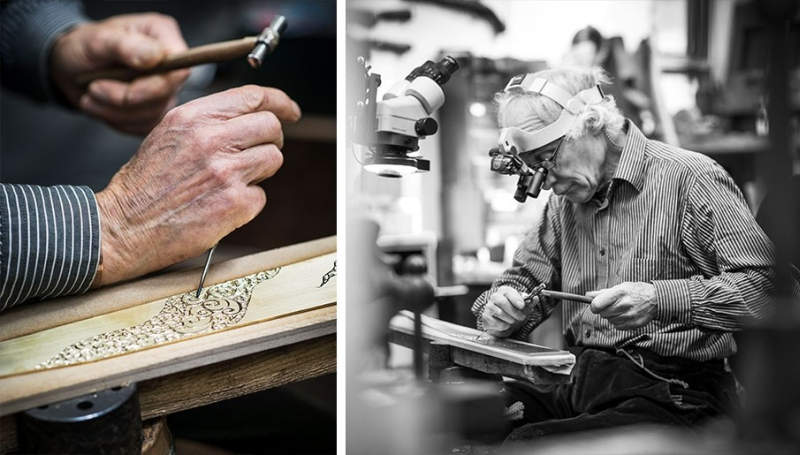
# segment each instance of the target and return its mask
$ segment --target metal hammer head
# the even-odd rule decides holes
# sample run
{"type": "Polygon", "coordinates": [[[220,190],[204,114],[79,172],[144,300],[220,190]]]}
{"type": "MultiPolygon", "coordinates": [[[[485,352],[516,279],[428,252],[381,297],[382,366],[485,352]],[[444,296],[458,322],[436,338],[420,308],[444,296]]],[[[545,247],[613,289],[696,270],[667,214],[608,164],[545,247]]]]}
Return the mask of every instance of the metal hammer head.
{"type": "Polygon", "coordinates": [[[248,55],[248,61],[251,66],[256,69],[260,67],[265,57],[274,50],[278,43],[281,35],[285,30],[287,26],[287,22],[284,16],[278,15],[273,20],[269,26],[263,30],[257,38],[256,44],[252,51],[248,55]]]}

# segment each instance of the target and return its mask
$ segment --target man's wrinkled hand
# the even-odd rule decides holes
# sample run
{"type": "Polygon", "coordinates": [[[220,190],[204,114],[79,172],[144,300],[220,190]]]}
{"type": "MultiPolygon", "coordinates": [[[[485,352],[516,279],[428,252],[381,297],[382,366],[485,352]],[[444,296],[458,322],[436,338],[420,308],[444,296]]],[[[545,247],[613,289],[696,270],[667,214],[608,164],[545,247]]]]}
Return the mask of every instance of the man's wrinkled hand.
{"type": "Polygon", "coordinates": [[[655,288],[651,283],[637,282],[625,282],[610,288],[586,293],[586,295],[593,298],[590,308],[592,312],[608,320],[619,330],[633,330],[645,326],[654,319],[657,309],[657,305],[655,288]]]}
{"type": "Polygon", "coordinates": [[[76,81],[77,76],[88,72],[116,67],[128,67],[138,69],[146,69],[155,66],[168,55],[183,51],[187,47],[176,21],[171,17],[155,13],[118,15],[103,21],[79,25],[56,40],[50,58],[51,77],[57,87],[70,103],[90,115],[104,121],[114,128],[124,132],[143,135],[149,132],[176,102],[176,94],[189,75],[188,69],[177,70],[162,74],[143,76],[128,82],[105,79],[95,80],[86,87],[79,86],[76,81]]]}
{"type": "MultiPolygon", "coordinates": [[[[521,293],[515,289],[509,286],[500,286],[490,297],[481,314],[481,320],[484,330],[491,335],[501,337],[507,337],[519,328],[527,318],[526,303],[521,293]]],[[[538,297],[533,297],[531,305],[535,305],[538,301],[538,297]]]]}
{"type": "Polygon", "coordinates": [[[200,254],[230,232],[254,218],[266,204],[266,195],[257,183],[273,175],[282,166],[283,156],[280,150],[283,144],[282,121],[297,121],[301,114],[298,105],[280,90],[250,85],[232,89],[194,100],[170,111],[145,139],[134,157],[118,171],[104,190],[97,194],[101,223],[103,270],[96,287],[141,275],[200,254]]]}

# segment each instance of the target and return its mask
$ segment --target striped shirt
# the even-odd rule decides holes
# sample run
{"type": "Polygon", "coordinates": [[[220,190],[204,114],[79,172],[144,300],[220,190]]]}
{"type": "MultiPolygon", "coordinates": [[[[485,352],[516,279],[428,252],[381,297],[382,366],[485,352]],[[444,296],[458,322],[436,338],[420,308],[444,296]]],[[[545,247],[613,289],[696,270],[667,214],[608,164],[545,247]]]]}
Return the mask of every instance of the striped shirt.
{"type": "Polygon", "coordinates": [[[100,225],[96,200],[93,192],[86,186],[63,186],[47,187],[28,185],[0,184],[0,312],[32,298],[45,298],[85,292],[91,286],[97,269],[100,252],[100,225]]]}
{"type": "MultiPolygon", "coordinates": [[[[613,286],[625,282],[649,282],[654,285],[657,298],[657,312],[653,321],[638,330],[616,330],[611,323],[590,311],[588,305],[572,302],[561,303],[563,330],[568,344],[609,348],[643,348],[664,356],[676,356],[697,360],[724,358],[737,352],[731,332],[741,330],[746,321],[765,316],[774,258],[771,243],[755,221],[742,195],[729,175],[717,164],[706,156],[647,139],[635,126],[628,122],[628,139],[605,198],[577,205],[560,196],[552,195],[539,222],[527,235],[514,257],[514,262],[473,305],[472,311],[478,318],[478,327],[483,329],[480,317],[488,299],[500,285],[507,285],[525,293],[541,282],[549,288],[580,294],[613,286]]],[[[559,301],[544,297],[513,336],[522,340],[555,309],[559,301]]]]}

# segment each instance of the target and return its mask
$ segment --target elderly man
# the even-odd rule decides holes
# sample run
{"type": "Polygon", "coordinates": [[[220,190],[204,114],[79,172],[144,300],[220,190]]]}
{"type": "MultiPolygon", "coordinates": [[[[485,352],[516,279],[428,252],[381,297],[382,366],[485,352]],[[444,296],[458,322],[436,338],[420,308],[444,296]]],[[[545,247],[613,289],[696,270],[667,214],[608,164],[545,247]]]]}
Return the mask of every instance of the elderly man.
{"type": "Polygon", "coordinates": [[[557,308],[559,301],[535,295],[539,285],[594,297],[590,305],[563,301],[560,310],[566,343],[576,357],[571,384],[545,388],[521,382],[509,384],[511,399],[525,405],[521,422],[508,438],[512,441],[552,433],[647,422],[692,425],[707,417],[728,413],[736,400],[735,382],[724,360],[737,352],[732,333],[741,329],[747,320],[763,316],[767,306],[773,260],[770,242],[755,222],[738,188],[722,168],[705,156],[647,139],[615,106],[613,99],[603,94],[598,85],[608,81],[598,69],[556,69],[515,77],[498,97],[502,155],[521,160],[522,191],[535,196],[537,179],[553,192],[542,215],[514,256],[514,264],[472,306],[480,328],[495,336],[524,339],[557,308]]]}
{"type": "Polygon", "coordinates": [[[266,203],[266,196],[257,183],[273,175],[281,167],[283,139],[281,121],[296,121],[301,115],[298,105],[280,90],[254,86],[240,87],[201,98],[168,111],[175,103],[175,94],[189,73],[185,70],[138,78],[130,82],[98,80],[83,88],[73,82],[78,74],[117,65],[139,68],[153,67],[167,55],[187,48],[174,19],[158,14],[132,14],[91,23],[83,16],[77,1],[27,0],[3,4],[0,51],[3,86],[42,100],[54,100],[93,116],[124,132],[148,134],[134,157],[116,173],[107,187],[95,195],[88,187],[63,185],[51,187],[0,184],[0,312],[27,300],[72,294],[145,274],[201,253],[227,234],[254,218],[266,203]]]}

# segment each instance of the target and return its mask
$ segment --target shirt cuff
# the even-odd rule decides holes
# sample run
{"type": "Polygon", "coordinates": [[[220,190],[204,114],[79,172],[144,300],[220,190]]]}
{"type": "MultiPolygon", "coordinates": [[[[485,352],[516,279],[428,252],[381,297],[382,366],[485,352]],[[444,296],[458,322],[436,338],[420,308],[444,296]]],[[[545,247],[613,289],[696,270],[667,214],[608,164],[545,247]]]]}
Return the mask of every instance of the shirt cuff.
{"type": "Polygon", "coordinates": [[[65,186],[45,187],[29,185],[12,185],[2,184],[0,188],[0,279],[0,311],[34,298],[46,298],[86,292],[92,283],[98,265],[100,252],[100,222],[97,204],[91,189],[84,186],[65,186]]]}
{"type": "Polygon", "coordinates": [[[691,324],[691,296],[689,280],[683,279],[677,280],[656,280],[652,282],[655,288],[656,293],[657,307],[656,319],[664,322],[673,323],[691,324]]]}

